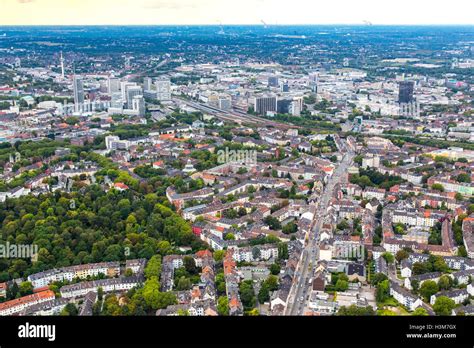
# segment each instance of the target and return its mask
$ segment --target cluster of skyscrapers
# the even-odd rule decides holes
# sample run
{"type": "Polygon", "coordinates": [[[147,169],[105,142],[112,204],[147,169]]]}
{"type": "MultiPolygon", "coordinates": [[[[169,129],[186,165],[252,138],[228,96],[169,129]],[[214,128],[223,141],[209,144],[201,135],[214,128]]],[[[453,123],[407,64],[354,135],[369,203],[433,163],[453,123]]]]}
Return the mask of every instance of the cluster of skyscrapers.
{"type": "Polygon", "coordinates": [[[74,112],[79,112],[98,111],[93,105],[97,105],[102,111],[105,107],[110,114],[121,114],[133,116],[145,116],[145,98],[161,101],[166,101],[171,100],[171,84],[168,78],[161,77],[154,80],[149,77],[145,77],[142,86],[135,82],[123,81],[119,78],[112,76],[108,78],[106,83],[107,93],[110,97],[110,101],[97,103],[89,101],[85,99],[84,84],[84,80],[82,76],[74,74],[73,78],[74,112]]]}

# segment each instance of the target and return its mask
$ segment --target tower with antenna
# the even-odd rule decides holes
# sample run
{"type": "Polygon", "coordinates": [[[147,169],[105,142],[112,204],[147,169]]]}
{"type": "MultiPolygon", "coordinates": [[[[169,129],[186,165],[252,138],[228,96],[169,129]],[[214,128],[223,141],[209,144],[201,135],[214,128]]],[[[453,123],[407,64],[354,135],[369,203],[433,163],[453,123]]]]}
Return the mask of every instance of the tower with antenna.
{"type": "Polygon", "coordinates": [[[60,58],[61,70],[61,76],[63,80],[65,78],[64,61],[63,54],[61,50],[60,54],[60,58]]]}
{"type": "Polygon", "coordinates": [[[218,31],[218,35],[225,35],[225,33],[223,25],[221,21],[217,21],[219,22],[220,30],[218,31]]]}

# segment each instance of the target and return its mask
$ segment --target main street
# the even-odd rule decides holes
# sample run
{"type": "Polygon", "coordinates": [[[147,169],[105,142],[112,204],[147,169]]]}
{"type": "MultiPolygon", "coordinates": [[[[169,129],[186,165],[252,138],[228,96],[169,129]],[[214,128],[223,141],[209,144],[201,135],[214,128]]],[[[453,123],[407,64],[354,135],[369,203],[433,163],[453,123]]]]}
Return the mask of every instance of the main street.
{"type": "Polygon", "coordinates": [[[342,183],[347,178],[346,174],[348,169],[352,164],[354,153],[350,150],[348,146],[344,146],[343,154],[343,158],[341,162],[336,168],[333,174],[329,179],[321,195],[319,200],[313,210],[313,222],[307,237],[307,244],[304,249],[296,271],[295,280],[290,291],[288,302],[285,313],[287,315],[303,315],[306,304],[312,287],[311,280],[316,267],[316,263],[319,258],[319,232],[322,226],[323,218],[327,212],[329,202],[334,193],[334,189],[337,183],[342,183]]]}

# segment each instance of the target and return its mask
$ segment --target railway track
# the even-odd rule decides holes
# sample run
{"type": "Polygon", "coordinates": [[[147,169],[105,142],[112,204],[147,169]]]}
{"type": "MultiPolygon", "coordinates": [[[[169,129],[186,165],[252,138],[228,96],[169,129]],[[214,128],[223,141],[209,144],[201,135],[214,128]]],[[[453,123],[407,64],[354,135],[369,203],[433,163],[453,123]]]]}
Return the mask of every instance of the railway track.
{"type": "Polygon", "coordinates": [[[302,128],[300,127],[282,123],[251,115],[246,114],[246,113],[234,110],[230,111],[224,111],[220,109],[210,106],[180,98],[175,98],[182,102],[196,109],[213,115],[218,118],[226,121],[235,122],[241,124],[247,123],[250,124],[254,124],[258,126],[269,126],[281,129],[286,129],[302,128]]]}

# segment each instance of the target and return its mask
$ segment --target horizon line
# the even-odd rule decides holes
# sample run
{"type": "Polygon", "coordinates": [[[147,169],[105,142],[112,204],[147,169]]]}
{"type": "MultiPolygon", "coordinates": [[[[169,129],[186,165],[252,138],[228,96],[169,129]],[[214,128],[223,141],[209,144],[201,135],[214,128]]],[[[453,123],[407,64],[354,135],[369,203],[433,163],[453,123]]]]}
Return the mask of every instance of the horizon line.
{"type": "MultiPolygon", "coordinates": [[[[175,24],[150,24],[152,23],[144,24],[133,23],[123,24],[109,24],[105,23],[93,24],[27,24],[23,23],[15,24],[0,24],[0,27],[27,27],[25,26],[34,27],[82,27],[105,26],[134,26],[138,27],[151,26],[174,26],[178,27],[195,26],[225,27],[226,26],[258,26],[264,28],[263,24],[256,22],[257,23],[237,24],[219,24],[209,23],[175,24]]],[[[456,24],[452,23],[431,23],[409,24],[392,23],[374,24],[366,25],[368,24],[358,23],[301,23],[297,24],[293,23],[277,23],[273,24],[269,23],[266,24],[266,29],[271,27],[298,26],[353,26],[370,27],[393,26],[407,26],[405,27],[421,26],[474,26],[474,23],[460,23],[456,24]]]]}

